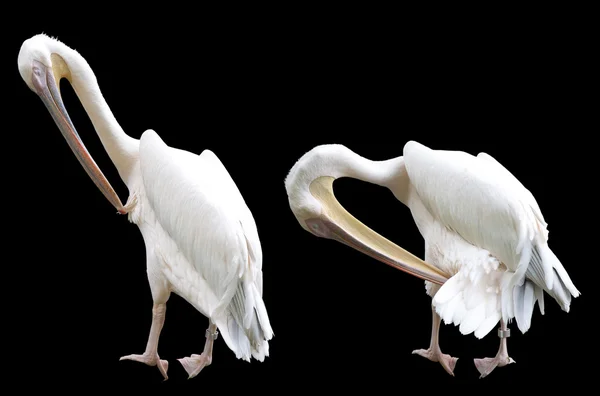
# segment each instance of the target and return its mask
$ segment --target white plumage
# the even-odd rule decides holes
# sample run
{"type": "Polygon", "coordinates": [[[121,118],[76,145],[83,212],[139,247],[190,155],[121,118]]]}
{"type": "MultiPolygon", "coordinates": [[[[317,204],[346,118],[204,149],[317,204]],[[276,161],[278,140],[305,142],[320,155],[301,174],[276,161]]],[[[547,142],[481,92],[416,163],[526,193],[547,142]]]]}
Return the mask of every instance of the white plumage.
{"type": "Polygon", "coordinates": [[[404,149],[405,165],[411,182],[417,194],[411,196],[409,207],[426,242],[426,254],[436,265],[452,276],[440,289],[432,301],[438,313],[444,312],[446,320],[461,324],[461,333],[466,334],[479,329],[475,336],[484,337],[502,317],[505,321],[515,318],[520,331],[525,332],[529,329],[534,306],[537,300],[543,313],[543,289],[547,292],[568,312],[572,294],[576,298],[579,294],[562,265],[548,246],[547,225],[533,196],[509,171],[487,154],[483,153],[476,157],[463,152],[432,150],[416,142],[408,142],[404,149]],[[462,303],[453,300],[459,298],[462,303]]]}
{"type": "Polygon", "coordinates": [[[200,156],[168,147],[155,132],[150,130],[145,132],[140,139],[140,163],[142,186],[133,193],[138,203],[129,214],[133,222],[138,224],[149,249],[153,250],[160,262],[159,269],[173,289],[206,316],[212,319],[218,326],[225,341],[238,358],[249,361],[251,355],[261,361],[268,355],[268,340],[273,336],[262,297],[262,252],[255,222],[240,193],[224,166],[212,151],[204,150],[200,156]],[[146,199],[139,199],[145,193],[146,199]]]}
{"type": "Polygon", "coordinates": [[[250,361],[251,356],[262,362],[269,353],[269,342],[273,333],[262,297],[262,251],[255,221],[238,188],[221,162],[213,152],[206,150],[199,155],[167,146],[153,130],[147,130],[138,141],[126,135],[115,119],[101,93],[94,74],[83,57],[56,39],[40,34],[25,41],[20,50],[18,62],[20,72],[27,85],[41,97],[83,167],[110,202],[140,228],[146,246],[148,278],[154,303],[152,325],[145,354],[122,357],[158,367],[166,380],[168,362],[157,357],[158,340],[164,321],[167,301],[171,292],[178,293],[210,320],[204,353],[179,360],[192,378],[212,360],[212,346],[219,330],[228,346],[238,358],[250,361]],[[58,81],[63,77],[69,80],[92,122],[107,152],[129,190],[129,198],[125,207],[85,148],[71,122],[60,97],[58,81]]]}
{"type": "MultiPolygon", "coordinates": [[[[571,296],[577,297],[579,293],[561,263],[549,247],[547,225],[533,196],[510,172],[488,154],[481,153],[477,156],[458,151],[434,150],[411,140],[404,147],[403,156],[384,161],[371,161],[358,155],[342,145],[321,145],[306,153],[291,169],[285,183],[291,207],[302,227],[318,236],[336,239],[371,254],[372,250],[362,248],[376,244],[356,236],[364,232],[332,226],[331,203],[325,203],[311,193],[312,184],[324,177],[338,178],[350,177],[387,187],[410,209],[414,220],[425,242],[425,261],[443,272],[448,281],[434,283],[426,280],[426,292],[432,297],[433,329],[430,349],[413,351],[441,364],[452,375],[456,359],[441,353],[438,342],[439,319],[458,325],[462,334],[473,334],[479,338],[485,337],[501,320],[501,330],[506,331],[506,323],[514,319],[523,334],[529,329],[535,303],[539,302],[540,312],[544,312],[543,290],[555,299],[564,311],[569,311],[571,296]],[[315,219],[324,219],[316,229],[309,226],[315,223],[315,219]]],[[[514,362],[506,353],[506,338],[503,338],[496,358],[475,359],[483,378],[498,366],[514,362]]],[[[419,265],[405,262],[408,267],[419,265]]],[[[379,259],[383,255],[372,255],[379,259]]]]}

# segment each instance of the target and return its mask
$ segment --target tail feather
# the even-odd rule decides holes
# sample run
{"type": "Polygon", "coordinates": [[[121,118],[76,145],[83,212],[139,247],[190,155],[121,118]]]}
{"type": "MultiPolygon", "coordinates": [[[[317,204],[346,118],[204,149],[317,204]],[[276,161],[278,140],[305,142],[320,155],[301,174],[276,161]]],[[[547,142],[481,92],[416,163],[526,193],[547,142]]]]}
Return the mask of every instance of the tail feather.
{"type": "Polygon", "coordinates": [[[253,357],[257,360],[262,362],[269,354],[269,347],[268,340],[271,339],[266,337],[262,327],[261,326],[256,312],[255,310],[249,331],[251,334],[250,338],[251,352],[253,357]]]}
{"type": "Polygon", "coordinates": [[[531,257],[525,273],[525,281],[520,285],[515,285],[511,294],[506,292],[505,296],[512,297],[512,301],[506,300],[502,303],[510,304],[510,309],[514,314],[519,330],[524,333],[530,328],[533,311],[536,302],[539,303],[540,312],[544,315],[544,299],[543,292],[546,291],[560,306],[565,312],[569,312],[572,297],[578,297],[580,293],[575,286],[561,263],[546,243],[538,242],[533,246],[531,257]]]}
{"type": "Polygon", "coordinates": [[[257,287],[253,287],[252,290],[254,294],[254,300],[256,304],[255,311],[258,320],[258,324],[263,332],[265,338],[268,340],[272,339],[274,334],[272,329],[270,323],[265,305],[263,300],[260,294],[261,292],[257,287]]]}
{"type": "Polygon", "coordinates": [[[230,337],[235,346],[236,358],[244,360],[250,362],[251,349],[249,340],[244,331],[239,324],[239,322],[230,314],[227,319],[227,326],[230,337]]]}
{"type": "Polygon", "coordinates": [[[523,333],[527,332],[531,325],[531,321],[533,314],[533,310],[538,297],[539,293],[536,293],[536,287],[540,288],[529,280],[526,280],[522,285],[514,287],[512,292],[514,316],[516,320],[519,330],[523,333]]]}
{"type": "Polygon", "coordinates": [[[269,354],[269,346],[268,342],[274,335],[270,323],[265,306],[259,291],[254,283],[242,280],[239,284],[235,293],[227,310],[227,318],[226,323],[223,323],[227,332],[227,337],[224,336],[229,347],[235,353],[237,358],[250,362],[250,358],[253,357],[257,360],[262,362],[269,354]]]}
{"type": "Polygon", "coordinates": [[[577,297],[581,294],[574,285],[571,279],[560,261],[546,243],[539,243],[534,246],[531,260],[526,272],[526,278],[528,278],[554,298],[564,311],[569,312],[571,300],[572,297],[577,297]]]}
{"type": "Polygon", "coordinates": [[[543,289],[536,284],[534,287],[535,297],[537,301],[539,309],[542,315],[546,314],[545,313],[544,298],[544,293],[543,289]]]}

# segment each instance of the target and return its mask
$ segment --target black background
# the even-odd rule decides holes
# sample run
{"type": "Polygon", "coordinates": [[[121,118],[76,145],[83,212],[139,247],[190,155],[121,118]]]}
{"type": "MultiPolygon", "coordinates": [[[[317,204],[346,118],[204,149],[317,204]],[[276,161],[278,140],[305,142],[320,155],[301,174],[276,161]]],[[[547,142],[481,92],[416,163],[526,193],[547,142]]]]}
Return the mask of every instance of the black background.
{"type": "MultiPolygon", "coordinates": [[[[594,129],[586,120],[597,111],[588,97],[591,53],[585,44],[586,24],[557,10],[552,18],[515,16],[495,23],[483,17],[455,23],[439,14],[436,19],[386,13],[348,17],[314,12],[298,18],[284,12],[275,17],[223,13],[203,15],[182,23],[180,16],[151,19],[142,13],[122,22],[114,15],[95,19],[93,8],[77,17],[62,12],[33,20],[34,6],[25,19],[7,35],[9,115],[16,123],[8,132],[17,144],[6,148],[8,216],[12,230],[5,259],[8,318],[3,326],[13,334],[4,340],[11,353],[11,376],[22,385],[41,383],[48,389],[77,385],[80,389],[147,385],[167,389],[183,385],[198,392],[234,391],[287,393],[291,389],[345,391],[367,386],[370,391],[404,394],[404,386],[446,387],[455,384],[474,384],[487,388],[528,386],[586,380],[595,348],[592,304],[595,298],[590,267],[597,266],[594,242],[585,234],[596,233],[594,129]],[[493,331],[483,340],[461,335],[452,324],[441,327],[441,350],[459,358],[453,379],[437,364],[411,354],[412,350],[429,346],[431,327],[430,301],[422,282],[338,243],[314,237],[302,229],[290,211],[283,182],[288,171],[299,157],[318,144],[339,143],[372,160],[399,156],[408,139],[436,148],[490,153],[518,177],[534,194],[549,224],[550,244],[582,293],[566,314],[547,295],[545,317],[535,310],[531,330],[523,336],[513,323],[507,350],[517,363],[494,371],[487,379],[479,380],[472,358],[496,355],[499,340],[493,331]],[[43,31],[79,51],[93,68],[105,98],[126,133],[137,139],[147,129],[154,129],[168,145],[198,153],[207,148],[217,153],[238,185],[257,222],[264,254],[264,298],[275,334],[265,363],[238,361],[220,337],[215,344],[213,364],[191,381],[176,359],[202,351],[207,319],[176,295],[170,297],[158,354],[170,362],[169,380],[164,383],[158,369],[134,362],[119,362],[120,356],[144,351],[150,326],[152,301],[146,276],[144,243],[136,226],[117,214],[80,167],[39,98],[23,82],[17,68],[17,55],[22,41],[43,31]]],[[[373,229],[421,257],[424,243],[407,209],[384,188],[344,178],[335,183],[336,196],[348,210],[373,229]]],[[[128,194],[67,81],[60,85],[69,114],[97,163],[125,202],[128,194]]]]}

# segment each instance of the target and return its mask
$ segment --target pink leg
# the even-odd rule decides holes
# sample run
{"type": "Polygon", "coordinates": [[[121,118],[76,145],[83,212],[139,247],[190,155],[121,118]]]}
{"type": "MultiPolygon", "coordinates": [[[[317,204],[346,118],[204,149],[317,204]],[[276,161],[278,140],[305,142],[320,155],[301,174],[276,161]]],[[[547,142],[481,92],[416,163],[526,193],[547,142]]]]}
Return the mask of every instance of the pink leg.
{"type": "Polygon", "coordinates": [[[440,316],[436,313],[434,308],[432,306],[432,312],[433,318],[431,340],[429,349],[423,349],[415,350],[411,353],[417,354],[434,362],[439,362],[442,366],[450,375],[454,376],[453,370],[454,370],[458,358],[442,353],[439,344],[439,330],[441,322],[440,316]]]}
{"type": "Polygon", "coordinates": [[[501,327],[498,334],[501,339],[500,346],[496,356],[493,358],[473,359],[478,370],[481,374],[480,378],[483,378],[490,374],[496,367],[502,367],[515,362],[513,359],[508,356],[507,349],[507,339],[510,335],[510,331],[503,320],[501,320],[501,327]]]}
{"type": "Polygon", "coordinates": [[[189,357],[178,359],[188,374],[190,379],[198,375],[203,368],[211,364],[212,358],[213,344],[218,335],[217,327],[211,320],[209,327],[206,331],[206,340],[204,350],[201,355],[193,354],[189,357]]]}
{"type": "Polygon", "coordinates": [[[166,304],[153,304],[153,316],[151,328],[145,352],[141,355],[129,355],[121,357],[120,360],[130,360],[144,363],[150,366],[158,366],[159,370],[166,381],[168,378],[167,374],[168,366],[168,362],[165,360],[160,360],[157,352],[159,337],[165,320],[166,304]]]}

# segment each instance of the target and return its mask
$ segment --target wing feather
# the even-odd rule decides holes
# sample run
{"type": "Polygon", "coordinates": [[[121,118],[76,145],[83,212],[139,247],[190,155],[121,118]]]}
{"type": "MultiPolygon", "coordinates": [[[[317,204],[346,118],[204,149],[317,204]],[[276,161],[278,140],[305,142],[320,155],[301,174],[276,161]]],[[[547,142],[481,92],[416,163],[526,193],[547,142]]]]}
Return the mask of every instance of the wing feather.
{"type": "MultiPolygon", "coordinates": [[[[507,267],[509,276],[504,276],[501,285],[502,315],[505,320],[516,316],[519,327],[524,333],[529,327],[534,304],[538,300],[543,314],[543,289],[556,299],[564,310],[568,312],[571,294],[577,298],[579,294],[562,265],[547,245],[548,237],[547,224],[533,195],[504,167],[490,155],[481,152],[477,157],[461,151],[433,150],[412,140],[404,146],[405,166],[411,182],[424,206],[438,222],[474,246],[486,250],[507,267]]],[[[481,290],[472,288],[463,293],[467,310],[474,309],[468,302],[478,301],[477,295],[467,295],[481,290]]],[[[469,283],[475,285],[481,279],[482,271],[470,271],[469,283]]],[[[473,316],[469,315],[464,328],[470,331],[473,316]]],[[[447,298],[442,294],[440,300],[447,298]]]]}
{"type": "Polygon", "coordinates": [[[238,217],[240,210],[233,210],[235,202],[230,193],[231,187],[226,184],[228,177],[223,177],[222,172],[209,155],[199,156],[180,150],[175,150],[167,146],[154,131],[146,131],[140,140],[140,163],[145,192],[159,223],[172,240],[177,241],[177,248],[198,273],[202,276],[220,302],[219,307],[227,305],[235,292],[237,280],[242,277],[246,269],[249,253],[248,243],[245,231],[238,217]],[[215,172],[222,173],[215,178],[215,172]]]}
{"type": "Polygon", "coordinates": [[[181,255],[205,281],[217,300],[209,309],[208,315],[216,320],[226,341],[237,357],[249,361],[250,355],[262,361],[269,351],[268,341],[273,335],[262,297],[262,251],[255,221],[240,192],[221,161],[208,149],[198,156],[188,152],[168,147],[153,130],[144,132],[140,140],[140,163],[145,192],[159,224],[177,245],[176,252],[171,252],[172,258],[181,255]]]}
{"type": "Polygon", "coordinates": [[[535,215],[537,204],[532,205],[524,191],[520,189],[510,173],[504,172],[492,161],[480,159],[464,152],[454,151],[432,150],[416,142],[410,142],[405,145],[404,152],[406,168],[411,181],[423,203],[436,219],[448,228],[456,232],[468,242],[491,252],[513,271],[518,269],[521,259],[526,253],[526,247],[538,233],[537,231],[545,228],[545,223],[540,223],[535,215]]]}

